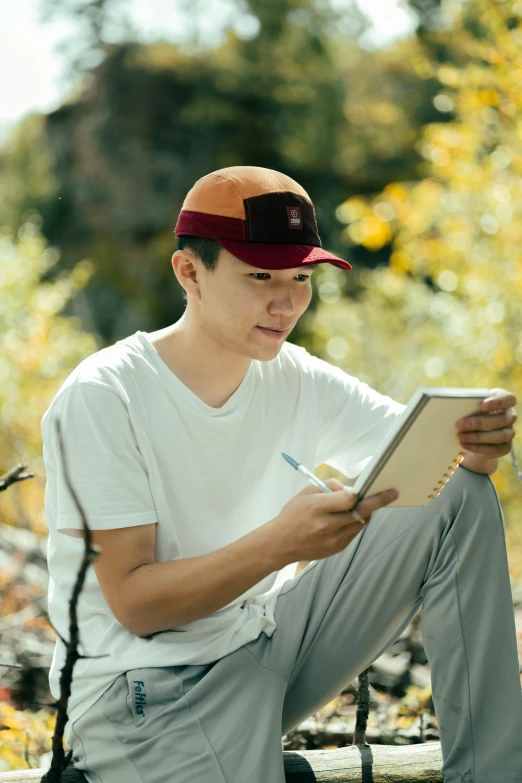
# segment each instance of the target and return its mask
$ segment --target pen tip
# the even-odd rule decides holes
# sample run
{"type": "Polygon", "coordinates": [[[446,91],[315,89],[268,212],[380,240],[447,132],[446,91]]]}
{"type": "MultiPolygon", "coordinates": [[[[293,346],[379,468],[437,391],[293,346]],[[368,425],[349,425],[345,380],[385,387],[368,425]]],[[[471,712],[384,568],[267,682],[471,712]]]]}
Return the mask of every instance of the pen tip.
{"type": "Polygon", "coordinates": [[[294,459],[287,454],[283,452],[281,452],[282,456],[288,461],[290,465],[297,469],[297,466],[301,463],[299,463],[294,459]]]}

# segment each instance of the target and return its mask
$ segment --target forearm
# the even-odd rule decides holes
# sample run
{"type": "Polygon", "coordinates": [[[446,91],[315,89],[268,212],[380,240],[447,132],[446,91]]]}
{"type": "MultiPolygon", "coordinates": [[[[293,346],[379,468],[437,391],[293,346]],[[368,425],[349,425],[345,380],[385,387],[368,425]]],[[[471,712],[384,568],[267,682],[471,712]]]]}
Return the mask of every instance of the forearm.
{"type": "Polygon", "coordinates": [[[122,602],[127,608],[125,615],[125,625],[138,636],[148,636],[153,633],[178,627],[207,616],[222,608],[267,576],[283,567],[273,550],[273,536],[268,526],[264,525],[232,543],[213,552],[200,556],[144,565],[130,572],[122,586],[122,602]]]}
{"type": "Polygon", "coordinates": [[[464,467],[473,472],[491,475],[498,469],[498,458],[488,458],[478,454],[468,451],[465,455],[464,460],[460,463],[461,467],[464,467]]]}

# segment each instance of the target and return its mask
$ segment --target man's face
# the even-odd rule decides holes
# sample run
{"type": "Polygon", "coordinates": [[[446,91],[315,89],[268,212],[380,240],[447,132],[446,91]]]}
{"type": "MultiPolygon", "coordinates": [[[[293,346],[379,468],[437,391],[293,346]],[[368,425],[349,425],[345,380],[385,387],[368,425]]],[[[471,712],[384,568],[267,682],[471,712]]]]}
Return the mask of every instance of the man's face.
{"type": "Polygon", "coordinates": [[[209,272],[200,264],[200,281],[201,298],[198,302],[198,316],[201,325],[213,339],[218,341],[233,351],[256,359],[267,360],[275,357],[296,323],[311,301],[313,267],[304,267],[280,270],[269,270],[259,269],[241,261],[226,250],[222,249],[214,272],[209,272]],[[263,332],[261,327],[285,330],[276,338],[263,332]]]}

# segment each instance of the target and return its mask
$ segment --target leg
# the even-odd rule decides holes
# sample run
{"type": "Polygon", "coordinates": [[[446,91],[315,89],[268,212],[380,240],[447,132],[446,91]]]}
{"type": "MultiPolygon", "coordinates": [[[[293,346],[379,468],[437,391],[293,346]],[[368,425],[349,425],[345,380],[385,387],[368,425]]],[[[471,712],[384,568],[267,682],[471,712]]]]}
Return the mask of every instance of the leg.
{"type": "Polygon", "coordinates": [[[270,639],[263,634],[245,646],[263,664],[282,674],[289,681],[283,708],[283,734],[338,695],[344,686],[375,660],[391,645],[422,605],[422,627],[425,650],[431,666],[433,699],[440,730],[445,783],[479,783],[522,782],[522,702],[514,615],[501,508],[491,478],[459,468],[441,495],[426,507],[381,509],[344,551],[332,557],[310,563],[298,576],[282,584],[276,604],[276,629],[270,639]]]}
{"type": "Polygon", "coordinates": [[[195,717],[191,713],[183,693],[183,684],[179,675],[184,668],[192,669],[192,684],[196,684],[209,668],[208,666],[172,667],[134,669],[120,675],[94,705],[72,725],[69,732],[68,743],[72,750],[74,767],[83,771],[89,783],[144,783],[158,783],[172,778],[183,783],[190,780],[196,783],[224,783],[217,760],[195,717]],[[143,695],[144,703],[135,697],[136,692],[143,695]]]}
{"type": "Polygon", "coordinates": [[[281,737],[281,717],[286,681],[277,674],[263,668],[249,652],[240,649],[212,664],[135,669],[120,675],[103,695],[71,728],[67,740],[73,752],[73,766],[83,771],[89,783],[163,783],[170,780],[180,783],[285,783],[281,737]]]}

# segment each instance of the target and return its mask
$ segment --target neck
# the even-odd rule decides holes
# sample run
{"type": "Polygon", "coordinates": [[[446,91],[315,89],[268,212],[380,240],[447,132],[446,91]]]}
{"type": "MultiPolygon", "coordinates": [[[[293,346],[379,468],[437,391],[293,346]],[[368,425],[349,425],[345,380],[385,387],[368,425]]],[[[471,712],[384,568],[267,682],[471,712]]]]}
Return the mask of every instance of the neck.
{"type": "Polygon", "coordinates": [[[233,354],[222,345],[212,340],[203,328],[193,329],[185,313],[183,317],[173,325],[149,335],[159,355],[175,375],[192,391],[210,406],[218,408],[225,404],[242,382],[252,361],[250,357],[233,354]]]}

